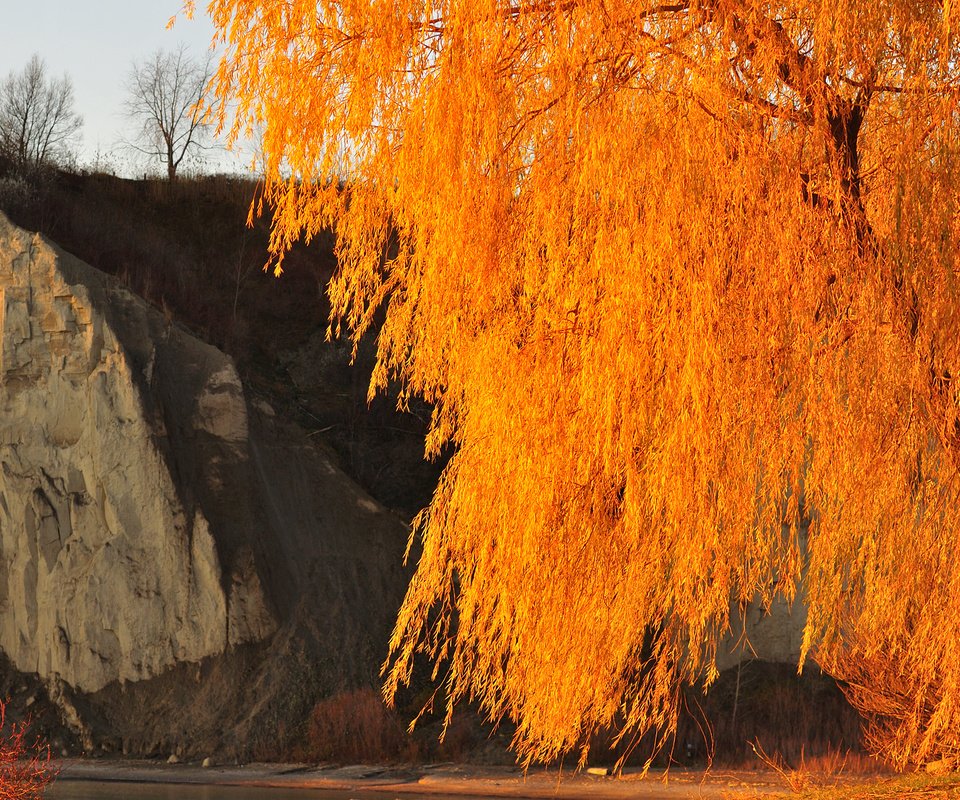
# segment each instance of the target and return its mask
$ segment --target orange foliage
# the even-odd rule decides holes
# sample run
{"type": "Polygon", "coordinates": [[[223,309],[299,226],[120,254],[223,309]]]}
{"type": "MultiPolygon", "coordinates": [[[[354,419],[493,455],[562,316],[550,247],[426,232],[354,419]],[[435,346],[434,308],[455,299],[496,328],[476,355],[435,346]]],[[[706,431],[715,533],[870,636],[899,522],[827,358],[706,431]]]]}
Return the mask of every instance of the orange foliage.
{"type": "Polygon", "coordinates": [[[680,683],[713,680],[715,644],[728,629],[730,602],[803,592],[810,609],[804,650],[832,668],[884,658],[913,672],[911,701],[930,708],[909,742],[886,739],[912,762],[932,757],[960,728],[960,572],[954,524],[960,514],[960,291],[955,270],[960,220],[960,50],[956,40],[957,4],[930,0],[864,0],[860,2],[713,0],[642,3],[612,0],[212,0],[208,7],[225,48],[216,90],[237,112],[234,136],[256,127],[262,134],[265,199],[276,208],[272,243],[278,269],[291,242],[335,225],[340,269],[331,287],[335,333],[343,324],[356,341],[386,306],[371,393],[393,380],[436,405],[426,450],[456,449],[431,504],[416,521],[423,551],[393,635],[386,691],[408,679],[416,652],[431,658],[452,702],[475,698],[492,717],[515,717],[519,752],[528,759],[553,759],[617,719],[630,734],[672,728],[680,683]]]}
{"type": "MultiPolygon", "coordinates": [[[[13,724],[0,735],[0,800],[40,800],[48,784],[54,779],[55,771],[51,768],[49,749],[36,741],[31,742],[26,735],[26,724],[13,724]]],[[[5,728],[5,706],[0,702],[0,728],[5,728]]]]}

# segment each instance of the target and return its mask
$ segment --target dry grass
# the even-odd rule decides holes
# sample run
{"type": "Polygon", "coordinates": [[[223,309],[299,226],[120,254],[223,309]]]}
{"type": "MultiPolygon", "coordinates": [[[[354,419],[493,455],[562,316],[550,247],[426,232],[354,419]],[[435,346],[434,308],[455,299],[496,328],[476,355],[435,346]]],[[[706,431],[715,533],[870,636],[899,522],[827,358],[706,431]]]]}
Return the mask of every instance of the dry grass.
{"type": "Polygon", "coordinates": [[[834,785],[826,786],[810,786],[781,797],[793,800],[848,800],[853,797],[864,800],[911,800],[915,798],[925,800],[944,800],[960,796],[960,775],[934,776],[919,773],[892,777],[883,777],[861,782],[838,782],[834,785]]]}
{"type": "Polygon", "coordinates": [[[836,751],[819,755],[807,760],[802,752],[798,762],[794,765],[788,764],[779,752],[768,754],[757,740],[751,746],[760,764],[778,775],[786,787],[796,794],[804,791],[837,786],[852,777],[876,777],[881,774],[887,774],[891,771],[884,763],[863,753],[836,751]]]}

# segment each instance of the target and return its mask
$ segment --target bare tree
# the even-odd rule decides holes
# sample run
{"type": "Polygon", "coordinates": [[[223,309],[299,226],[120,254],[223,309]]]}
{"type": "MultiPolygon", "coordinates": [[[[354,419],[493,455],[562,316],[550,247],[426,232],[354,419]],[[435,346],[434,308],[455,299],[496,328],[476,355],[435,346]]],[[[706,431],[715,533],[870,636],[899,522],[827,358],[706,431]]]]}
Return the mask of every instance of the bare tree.
{"type": "Polygon", "coordinates": [[[210,127],[202,107],[208,84],[212,76],[212,61],[210,56],[203,60],[193,59],[183,44],[171,53],[159,50],[142,63],[134,62],[127,79],[128,98],[125,105],[127,114],[139,127],[135,142],[129,144],[132,148],[167,165],[168,179],[175,180],[178,168],[188,154],[195,150],[204,148],[210,127]]]}
{"type": "Polygon", "coordinates": [[[21,72],[10,73],[0,86],[0,152],[20,168],[35,168],[48,163],[60,163],[69,151],[69,144],[82,126],[82,118],[74,110],[73,86],[66,73],[60,78],[47,78],[44,61],[35,53],[21,72]]]}

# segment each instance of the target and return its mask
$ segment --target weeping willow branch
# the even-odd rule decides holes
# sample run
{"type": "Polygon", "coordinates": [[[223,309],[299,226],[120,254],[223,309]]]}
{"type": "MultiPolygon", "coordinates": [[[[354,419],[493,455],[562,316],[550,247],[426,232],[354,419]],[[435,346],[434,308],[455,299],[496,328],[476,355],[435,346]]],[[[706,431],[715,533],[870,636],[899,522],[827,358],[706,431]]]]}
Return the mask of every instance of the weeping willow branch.
{"type": "Polygon", "coordinates": [[[960,243],[960,133],[956,92],[960,66],[951,11],[934,2],[763,3],[714,0],[641,7],[625,0],[374,2],[212,0],[209,9],[225,49],[216,80],[222,108],[237,111],[233,134],[262,125],[266,200],[273,208],[273,264],[297,238],[336,227],[339,270],[330,287],[334,324],[358,341],[384,308],[372,392],[392,381],[435,404],[426,450],[455,449],[436,494],[414,528],[423,550],[398,620],[385,673],[388,694],[408,679],[415,658],[432,659],[450,700],[475,699],[493,717],[517,720],[517,750],[526,759],[550,759],[585,746],[597,729],[620,724],[626,742],[646,732],[665,742],[675,722],[679,685],[713,680],[717,644],[730,630],[730,605],[801,593],[809,609],[803,652],[842,673],[850,658],[869,665],[881,641],[896,664],[862,676],[881,689],[898,670],[906,672],[904,702],[925,709],[912,728],[877,740],[901,764],[954,746],[960,725],[958,644],[960,572],[957,559],[960,331],[956,254],[960,243]]]}

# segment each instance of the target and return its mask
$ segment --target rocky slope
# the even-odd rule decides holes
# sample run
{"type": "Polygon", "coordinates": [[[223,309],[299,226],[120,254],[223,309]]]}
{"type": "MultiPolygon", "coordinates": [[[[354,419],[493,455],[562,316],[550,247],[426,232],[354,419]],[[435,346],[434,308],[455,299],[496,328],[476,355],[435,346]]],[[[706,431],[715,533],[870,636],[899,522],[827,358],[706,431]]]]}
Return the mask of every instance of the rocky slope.
{"type": "Polygon", "coordinates": [[[248,749],[255,740],[274,741],[291,702],[307,708],[318,696],[341,686],[369,682],[375,674],[405,580],[400,567],[406,527],[339,471],[335,460],[294,424],[279,419],[267,402],[250,398],[230,357],[193,337],[112,279],[0,217],[0,604],[0,647],[18,671],[38,674],[88,749],[104,746],[136,752],[248,749]]]}

